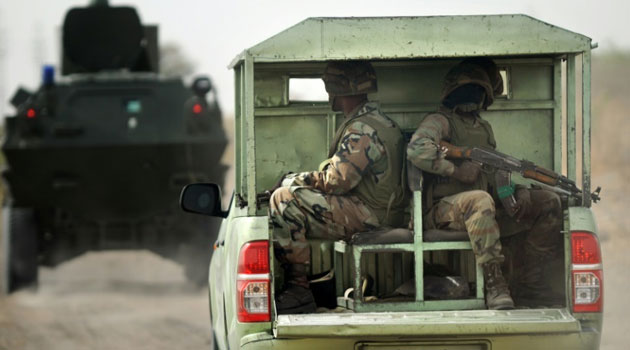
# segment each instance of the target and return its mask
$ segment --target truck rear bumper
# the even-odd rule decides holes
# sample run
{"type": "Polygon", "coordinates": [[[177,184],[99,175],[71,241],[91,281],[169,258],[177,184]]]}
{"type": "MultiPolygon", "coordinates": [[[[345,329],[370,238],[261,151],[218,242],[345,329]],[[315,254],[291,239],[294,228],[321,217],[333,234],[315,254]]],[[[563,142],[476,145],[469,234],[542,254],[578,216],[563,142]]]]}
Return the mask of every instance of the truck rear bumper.
{"type": "Polygon", "coordinates": [[[494,311],[486,310],[438,312],[391,313],[289,315],[278,317],[273,336],[269,334],[252,334],[241,339],[241,348],[252,349],[347,349],[381,350],[396,349],[454,350],[541,349],[559,350],[564,349],[598,349],[600,340],[600,331],[595,329],[582,329],[580,323],[565,309],[494,311]]]}
{"type": "Polygon", "coordinates": [[[240,348],[249,350],[266,349],[282,350],[284,349],[319,350],[343,349],[354,350],[483,350],[592,350],[599,349],[599,334],[587,333],[574,333],[566,334],[527,335],[509,335],[499,336],[495,335],[484,337],[459,337],[401,338],[396,339],[378,338],[367,339],[345,338],[315,338],[293,339],[261,339],[243,344],[240,348]]]}
{"type": "Polygon", "coordinates": [[[581,328],[579,322],[565,309],[538,309],[534,310],[516,310],[504,311],[480,310],[429,312],[385,313],[360,313],[293,315],[283,315],[278,317],[275,330],[276,338],[293,338],[327,336],[345,337],[362,336],[373,334],[388,336],[466,335],[487,334],[538,334],[568,332],[579,332],[581,328]]]}

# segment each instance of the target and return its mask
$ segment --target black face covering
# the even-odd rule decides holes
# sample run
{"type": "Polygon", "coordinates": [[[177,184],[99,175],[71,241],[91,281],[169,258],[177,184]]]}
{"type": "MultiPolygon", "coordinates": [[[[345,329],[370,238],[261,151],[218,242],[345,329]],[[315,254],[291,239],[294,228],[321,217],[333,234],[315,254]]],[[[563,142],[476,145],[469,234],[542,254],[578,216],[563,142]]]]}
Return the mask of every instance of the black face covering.
{"type": "Polygon", "coordinates": [[[480,106],[475,109],[480,109],[483,104],[485,97],[485,91],[483,87],[479,85],[475,84],[467,84],[457,88],[446,97],[443,103],[447,108],[453,109],[457,106],[480,106]]]}

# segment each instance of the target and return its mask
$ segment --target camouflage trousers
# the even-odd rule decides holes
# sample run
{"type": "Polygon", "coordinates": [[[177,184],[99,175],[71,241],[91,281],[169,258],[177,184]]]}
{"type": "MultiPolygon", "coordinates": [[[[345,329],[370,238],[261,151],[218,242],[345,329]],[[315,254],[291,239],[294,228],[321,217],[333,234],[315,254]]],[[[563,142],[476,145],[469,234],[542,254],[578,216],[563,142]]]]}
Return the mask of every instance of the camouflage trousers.
{"type": "Polygon", "coordinates": [[[552,289],[551,282],[558,279],[552,275],[553,271],[561,271],[563,264],[562,256],[563,248],[563,236],[562,232],[563,216],[561,202],[558,195],[550,191],[539,189],[530,189],[531,204],[530,209],[522,220],[518,223],[501,210],[497,213],[497,219],[500,227],[506,262],[504,266],[505,275],[516,302],[522,299],[545,301],[550,301],[552,289]]]}
{"type": "Polygon", "coordinates": [[[477,263],[481,264],[489,262],[505,262],[503,269],[513,297],[534,298],[547,297],[551,289],[550,282],[551,278],[545,274],[545,270],[551,270],[549,263],[560,260],[563,246],[562,225],[562,209],[559,196],[551,191],[536,189],[530,189],[531,206],[521,221],[517,222],[502,209],[496,210],[492,197],[485,191],[469,191],[442,198],[425,217],[428,228],[433,228],[468,231],[477,263]]]}
{"type": "Polygon", "coordinates": [[[379,222],[376,216],[357,197],[349,195],[329,195],[313,189],[304,187],[282,187],[274,191],[270,199],[270,214],[273,224],[280,229],[274,230],[274,246],[280,248],[277,257],[286,264],[289,276],[287,276],[288,281],[302,285],[310,263],[310,252],[308,238],[343,240],[350,239],[354,233],[373,229],[379,226],[379,222]]]}
{"type": "Polygon", "coordinates": [[[495,217],[496,213],[495,204],[492,198],[487,192],[479,190],[472,190],[441,198],[431,209],[424,219],[428,229],[434,228],[468,232],[477,264],[493,263],[502,263],[504,259],[500,238],[499,226],[495,217]]]}

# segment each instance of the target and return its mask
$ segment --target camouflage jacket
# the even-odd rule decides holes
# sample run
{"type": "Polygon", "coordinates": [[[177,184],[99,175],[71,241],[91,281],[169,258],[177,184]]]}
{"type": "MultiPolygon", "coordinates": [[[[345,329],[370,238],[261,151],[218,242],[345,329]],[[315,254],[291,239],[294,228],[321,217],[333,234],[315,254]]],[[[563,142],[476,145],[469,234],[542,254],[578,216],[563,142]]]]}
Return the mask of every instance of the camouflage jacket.
{"type": "Polygon", "coordinates": [[[449,140],[450,131],[449,123],[446,117],[439,113],[433,113],[426,116],[412,136],[407,148],[407,159],[415,166],[424,171],[444,176],[450,176],[455,169],[455,164],[445,158],[446,154],[440,149],[439,142],[442,140],[449,140]]]}
{"type": "MultiPolygon", "coordinates": [[[[342,140],[332,156],[322,170],[287,175],[282,186],[303,186],[317,189],[325,193],[338,195],[348,193],[360,183],[363,177],[367,175],[370,170],[372,175],[378,178],[386,173],[388,162],[385,147],[372,127],[360,121],[356,121],[349,124],[341,138],[342,140]]],[[[379,112],[377,103],[369,102],[355,109],[357,110],[348,118],[353,119],[371,113],[373,118],[377,118],[388,124],[394,124],[389,118],[379,112]]]]}

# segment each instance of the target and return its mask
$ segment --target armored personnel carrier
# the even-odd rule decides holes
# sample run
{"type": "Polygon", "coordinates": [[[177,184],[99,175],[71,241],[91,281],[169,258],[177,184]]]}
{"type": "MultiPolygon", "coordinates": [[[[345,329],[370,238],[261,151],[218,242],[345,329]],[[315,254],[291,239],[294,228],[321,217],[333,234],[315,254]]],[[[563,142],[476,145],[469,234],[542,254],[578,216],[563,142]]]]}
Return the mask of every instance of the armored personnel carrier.
{"type": "Polygon", "coordinates": [[[2,148],[7,163],[3,173],[8,189],[4,202],[4,288],[9,291],[37,281],[38,265],[53,266],[91,250],[120,249],[148,249],[184,264],[189,277],[198,282],[207,281],[207,257],[217,225],[210,219],[201,220],[178,210],[178,194],[184,184],[201,181],[222,182],[225,168],[220,162],[227,140],[222,126],[221,113],[209,77],[198,77],[189,87],[179,78],[167,78],[159,74],[157,26],[144,26],[133,7],[110,7],[106,1],[96,1],[87,7],[69,9],[63,23],[61,78],[56,81],[53,67],[44,67],[42,84],[34,94],[19,88],[11,101],[18,112],[5,120],[5,138],[2,148]]]}

